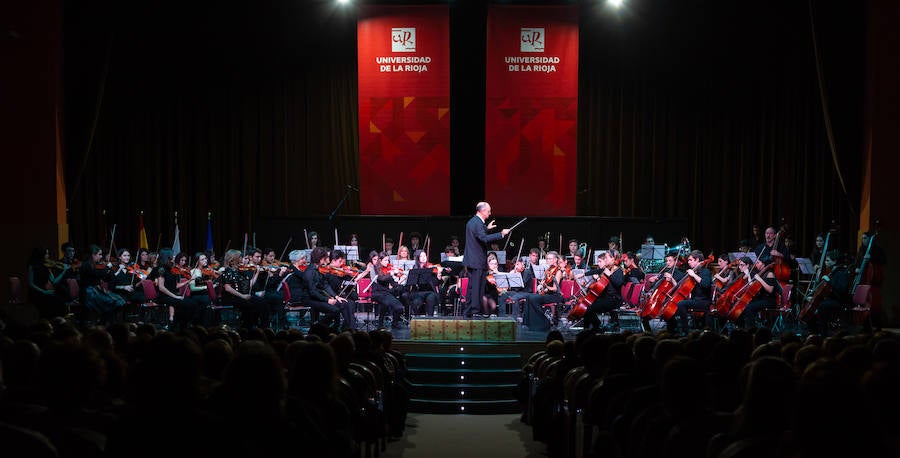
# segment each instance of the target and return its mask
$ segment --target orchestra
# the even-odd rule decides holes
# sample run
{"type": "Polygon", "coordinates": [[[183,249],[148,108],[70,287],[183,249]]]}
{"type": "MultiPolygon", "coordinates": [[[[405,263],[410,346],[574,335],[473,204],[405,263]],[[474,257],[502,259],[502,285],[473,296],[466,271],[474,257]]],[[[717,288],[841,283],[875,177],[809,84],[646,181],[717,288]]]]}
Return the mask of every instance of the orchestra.
{"type": "MultiPolygon", "coordinates": [[[[656,269],[645,272],[642,266],[651,265],[646,249],[620,253],[622,234],[610,237],[603,250],[590,250],[591,242],[559,235],[560,246],[568,250],[562,257],[546,241],[558,239],[550,231],[529,242],[521,239],[528,256],[495,241],[489,255],[481,312],[474,318],[511,318],[529,330],[541,331],[555,327],[601,329],[597,316],[608,315],[609,329],[615,329],[618,313],[638,313],[645,332],[666,331],[683,335],[693,328],[724,332],[739,326],[747,328],[771,326],[771,310],[786,310],[803,331],[828,334],[851,306],[854,285],[880,282],[886,254],[875,242],[877,231],[865,232],[855,257],[834,249],[833,230],[817,233],[810,241],[810,258],[798,259],[787,224],[779,227],[760,225],[754,235],[725,250],[707,253],[690,249],[691,243],[685,235],[672,245],[655,245],[650,235],[640,245],[666,249],[656,269]],[[508,271],[522,276],[523,286],[499,287],[494,276],[508,271]],[[563,281],[575,281],[576,288],[563,297],[563,281]],[[624,301],[625,285],[636,293],[628,305],[624,301]],[[555,304],[556,316],[545,314],[546,304],[555,304]],[[802,260],[813,272],[801,273],[797,267],[802,260]],[[796,286],[790,298],[783,291],[789,282],[796,286]],[[506,251],[506,263],[499,263],[496,254],[506,251]],[[591,285],[601,280],[610,284],[602,289],[591,285]]],[[[431,238],[413,230],[406,241],[401,231],[398,243],[382,232],[382,253],[374,252],[369,264],[349,259],[341,249],[329,250],[315,231],[308,235],[310,249],[290,251],[290,261],[282,261],[273,248],[229,250],[232,256],[220,267],[212,250],[199,251],[189,258],[185,253],[152,253],[146,248],[114,250],[114,256],[102,257],[103,249],[89,253],[91,269],[83,269],[74,245],[66,243],[59,248],[63,256],[55,261],[45,249],[29,261],[29,287],[44,316],[66,316],[66,278],[76,278],[83,287],[94,286],[91,295],[111,293],[113,304],[102,308],[106,322],[124,319],[125,314],[110,314],[110,310],[121,310],[119,303],[140,304],[147,302],[144,279],[157,290],[153,294],[168,310],[165,328],[177,329],[197,322],[207,308],[218,303],[237,305],[242,313],[242,326],[263,327],[279,322],[271,319],[284,311],[282,288],[288,288],[293,302],[306,302],[320,313],[322,323],[339,330],[356,328],[357,280],[367,277],[372,279],[371,291],[379,313],[378,324],[404,328],[407,319],[451,314],[460,292],[459,283],[468,273],[454,257],[461,255],[458,236],[450,236],[445,250],[436,257],[429,256],[431,238]],[[411,282],[408,261],[415,262],[411,269],[423,272],[411,282]],[[318,250],[313,270],[307,269],[311,252],[318,250]],[[210,283],[220,292],[214,298],[207,289],[210,283]],[[156,257],[165,254],[161,265],[156,257]]],[[[353,233],[348,240],[357,248],[367,234],[353,233]]]]}

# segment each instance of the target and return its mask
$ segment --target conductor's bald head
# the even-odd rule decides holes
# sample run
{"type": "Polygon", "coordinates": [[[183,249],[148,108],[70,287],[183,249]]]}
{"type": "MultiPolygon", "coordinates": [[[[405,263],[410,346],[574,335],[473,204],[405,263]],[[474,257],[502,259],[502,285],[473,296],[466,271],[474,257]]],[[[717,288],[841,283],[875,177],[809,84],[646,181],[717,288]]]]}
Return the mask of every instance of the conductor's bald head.
{"type": "Polygon", "coordinates": [[[491,214],[491,205],[483,201],[476,204],[476,213],[482,217],[482,219],[487,219],[491,214]]]}

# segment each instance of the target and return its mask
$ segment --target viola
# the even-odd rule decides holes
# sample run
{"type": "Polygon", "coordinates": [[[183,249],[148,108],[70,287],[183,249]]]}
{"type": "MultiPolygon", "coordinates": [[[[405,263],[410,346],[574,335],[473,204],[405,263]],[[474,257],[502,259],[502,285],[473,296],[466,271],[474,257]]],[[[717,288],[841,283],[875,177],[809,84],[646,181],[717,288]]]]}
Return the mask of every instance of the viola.
{"type": "MultiPolygon", "coordinates": [[[[678,308],[677,303],[688,298],[697,283],[696,279],[688,274],[684,276],[673,289],[671,294],[667,295],[668,297],[664,303],[660,312],[660,317],[665,320],[672,319],[678,308]]],[[[706,265],[715,259],[711,254],[706,260],[700,262],[698,268],[706,265]]]]}

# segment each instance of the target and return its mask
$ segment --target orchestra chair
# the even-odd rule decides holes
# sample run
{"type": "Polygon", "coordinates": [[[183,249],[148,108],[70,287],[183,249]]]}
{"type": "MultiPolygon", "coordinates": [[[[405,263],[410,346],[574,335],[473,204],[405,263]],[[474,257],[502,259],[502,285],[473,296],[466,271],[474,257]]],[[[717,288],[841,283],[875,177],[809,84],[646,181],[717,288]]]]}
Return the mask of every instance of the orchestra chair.
{"type": "Polygon", "coordinates": [[[768,309],[764,312],[768,314],[767,318],[774,316],[773,323],[771,327],[771,332],[773,336],[777,335],[786,330],[785,322],[785,318],[794,311],[791,302],[791,296],[793,284],[789,283],[781,284],[782,292],[778,300],[778,307],[774,309],[768,309]]]}
{"type": "Polygon", "coordinates": [[[69,278],[65,280],[65,286],[66,298],[65,302],[67,313],[73,317],[80,318],[83,310],[80,298],[81,291],[77,279],[73,278],[69,278]]]}
{"type": "Polygon", "coordinates": [[[161,326],[165,325],[168,321],[168,314],[167,307],[160,303],[156,302],[159,294],[157,290],[156,285],[152,280],[147,279],[143,279],[140,283],[145,296],[145,301],[139,305],[139,316],[140,321],[144,322],[157,324],[161,326]]]}
{"type": "MultiPolygon", "coordinates": [[[[283,296],[283,312],[289,328],[292,320],[286,319],[290,315],[295,315],[299,318],[296,321],[298,326],[302,326],[301,324],[304,320],[304,316],[307,324],[307,329],[312,323],[311,313],[312,311],[311,307],[303,305],[299,300],[293,300],[290,289],[286,284],[282,283],[281,289],[283,296]]],[[[275,329],[279,329],[279,324],[280,316],[275,318],[275,329]]]]}
{"type": "Polygon", "coordinates": [[[358,280],[356,285],[357,291],[357,307],[362,307],[362,311],[366,312],[366,317],[365,321],[367,324],[373,322],[377,317],[377,311],[375,310],[378,305],[377,302],[372,299],[372,289],[371,287],[372,279],[368,277],[365,277],[358,280]],[[374,319],[370,314],[375,315],[374,319]]]}
{"type": "Polygon", "coordinates": [[[853,324],[867,326],[869,330],[872,328],[871,309],[871,285],[859,284],[853,292],[851,308],[849,310],[853,324]]]}
{"type": "Polygon", "coordinates": [[[11,304],[21,304],[25,303],[25,293],[24,284],[21,276],[15,275],[9,275],[9,298],[8,302],[11,304]]]}
{"type": "Polygon", "coordinates": [[[466,297],[468,286],[469,277],[459,277],[457,285],[457,289],[459,293],[454,306],[454,316],[458,317],[462,315],[466,305],[466,297]]]}
{"type": "Polygon", "coordinates": [[[222,302],[222,292],[221,287],[217,287],[212,280],[206,280],[207,290],[210,302],[209,309],[212,315],[210,321],[217,325],[224,322],[230,326],[239,322],[239,311],[230,305],[224,305],[222,302]]]}

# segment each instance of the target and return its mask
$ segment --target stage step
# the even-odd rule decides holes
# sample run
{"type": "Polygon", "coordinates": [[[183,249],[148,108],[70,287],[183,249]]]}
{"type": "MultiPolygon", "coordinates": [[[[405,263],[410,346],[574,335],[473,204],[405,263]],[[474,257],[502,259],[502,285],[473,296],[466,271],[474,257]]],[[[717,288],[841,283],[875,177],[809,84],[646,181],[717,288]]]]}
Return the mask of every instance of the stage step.
{"type": "Polygon", "coordinates": [[[523,375],[521,368],[530,355],[544,347],[543,342],[498,343],[448,342],[418,342],[399,345],[395,341],[395,346],[405,353],[409,381],[411,386],[410,412],[441,414],[486,414],[521,413],[521,407],[515,397],[515,390],[523,375]]]}

